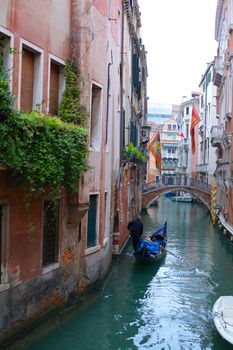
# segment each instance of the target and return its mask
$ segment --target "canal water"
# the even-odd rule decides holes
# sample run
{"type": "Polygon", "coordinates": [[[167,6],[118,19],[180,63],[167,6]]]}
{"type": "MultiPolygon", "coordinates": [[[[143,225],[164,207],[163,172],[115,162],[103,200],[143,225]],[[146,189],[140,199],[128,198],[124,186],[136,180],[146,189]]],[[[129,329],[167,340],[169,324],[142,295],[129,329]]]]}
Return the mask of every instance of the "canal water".
{"type": "Polygon", "coordinates": [[[233,246],[220,230],[212,226],[207,209],[200,204],[180,203],[173,202],[166,198],[160,198],[158,206],[148,208],[148,214],[143,215],[144,229],[145,233],[149,233],[160,226],[167,220],[168,226],[168,251],[173,254],[167,253],[163,260],[153,265],[141,265],[135,262],[132,255],[132,245],[130,244],[121,258],[114,262],[110,276],[104,287],[97,296],[87,303],[65,315],[58,316],[43,330],[38,339],[34,338],[33,343],[25,342],[20,345],[20,349],[43,350],[129,350],[137,349],[172,350],[182,349],[187,350],[207,350],[211,349],[222,350],[232,349],[231,345],[222,338],[215,329],[212,316],[212,307],[217,298],[222,295],[233,295],[233,246]]]}

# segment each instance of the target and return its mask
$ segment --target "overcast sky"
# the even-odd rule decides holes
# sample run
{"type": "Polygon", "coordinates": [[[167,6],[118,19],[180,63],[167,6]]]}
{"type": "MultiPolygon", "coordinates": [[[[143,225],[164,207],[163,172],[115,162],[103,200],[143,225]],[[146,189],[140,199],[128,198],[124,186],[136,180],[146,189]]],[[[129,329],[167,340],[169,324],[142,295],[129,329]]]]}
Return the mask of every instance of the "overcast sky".
{"type": "Polygon", "coordinates": [[[139,0],[141,15],[142,26],[141,30],[144,44],[147,52],[148,75],[148,89],[149,103],[157,103],[180,104],[183,96],[191,98],[191,91],[199,91],[199,85],[201,78],[207,67],[207,63],[213,61],[217,48],[217,44],[214,38],[215,12],[218,0],[139,0]]]}

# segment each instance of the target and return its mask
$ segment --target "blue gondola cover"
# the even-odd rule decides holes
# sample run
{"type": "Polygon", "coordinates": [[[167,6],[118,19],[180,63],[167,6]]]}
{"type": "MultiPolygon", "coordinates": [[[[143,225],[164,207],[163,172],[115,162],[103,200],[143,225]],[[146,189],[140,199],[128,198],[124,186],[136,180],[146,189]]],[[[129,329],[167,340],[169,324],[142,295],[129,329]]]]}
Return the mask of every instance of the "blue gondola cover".
{"type": "Polygon", "coordinates": [[[164,252],[163,248],[167,247],[166,246],[167,240],[167,222],[164,222],[166,223],[162,226],[156,231],[151,234],[149,239],[141,239],[135,252],[134,251],[134,256],[137,258],[151,258],[156,259],[162,256],[164,252]]]}

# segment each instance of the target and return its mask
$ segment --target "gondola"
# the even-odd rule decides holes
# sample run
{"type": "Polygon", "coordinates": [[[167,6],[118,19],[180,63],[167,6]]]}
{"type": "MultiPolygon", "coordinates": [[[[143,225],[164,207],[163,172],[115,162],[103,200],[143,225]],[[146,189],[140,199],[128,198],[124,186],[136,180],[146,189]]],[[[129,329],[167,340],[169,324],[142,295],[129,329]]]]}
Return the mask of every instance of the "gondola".
{"type": "Polygon", "coordinates": [[[145,262],[155,262],[159,260],[166,254],[167,236],[167,223],[166,221],[164,225],[163,225],[149,236],[142,239],[140,241],[134,254],[136,261],[145,262]]]}

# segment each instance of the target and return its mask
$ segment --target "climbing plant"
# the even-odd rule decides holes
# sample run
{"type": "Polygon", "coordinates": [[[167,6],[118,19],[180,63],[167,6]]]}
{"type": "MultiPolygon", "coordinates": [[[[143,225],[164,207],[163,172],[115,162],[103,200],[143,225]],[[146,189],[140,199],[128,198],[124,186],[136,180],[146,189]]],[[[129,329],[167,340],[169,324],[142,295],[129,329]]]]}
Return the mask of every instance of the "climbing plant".
{"type": "Polygon", "coordinates": [[[135,160],[143,163],[146,162],[146,158],[142,151],[139,147],[135,147],[131,142],[126,150],[125,148],[123,151],[123,153],[124,157],[128,158],[130,160],[135,160]]]}
{"type": "Polygon", "coordinates": [[[80,98],[80,73],[78,65],[76,61],[72,60],[66,62],[65,71],[65,79],[66,83],[65,88],[63,95],[62,100],[59,107],[59,116],[63,121],[67,122],[71,122],[77,124],[81,126],[86,127],[87,123],[87,112],[85,106],[81,103],[80,98]]]}
{"type": "Polygon", "coordinates": [[[0,37],[0,121],[1,121],[13,112],[13,103],[14,99],[11,93],[9,86],[9,81],[7,76],[7,72],[5,71],[3,61],[4,63],[4,56],[8,50],[6,46],[6,40],[1,34],[0,37]]]}

